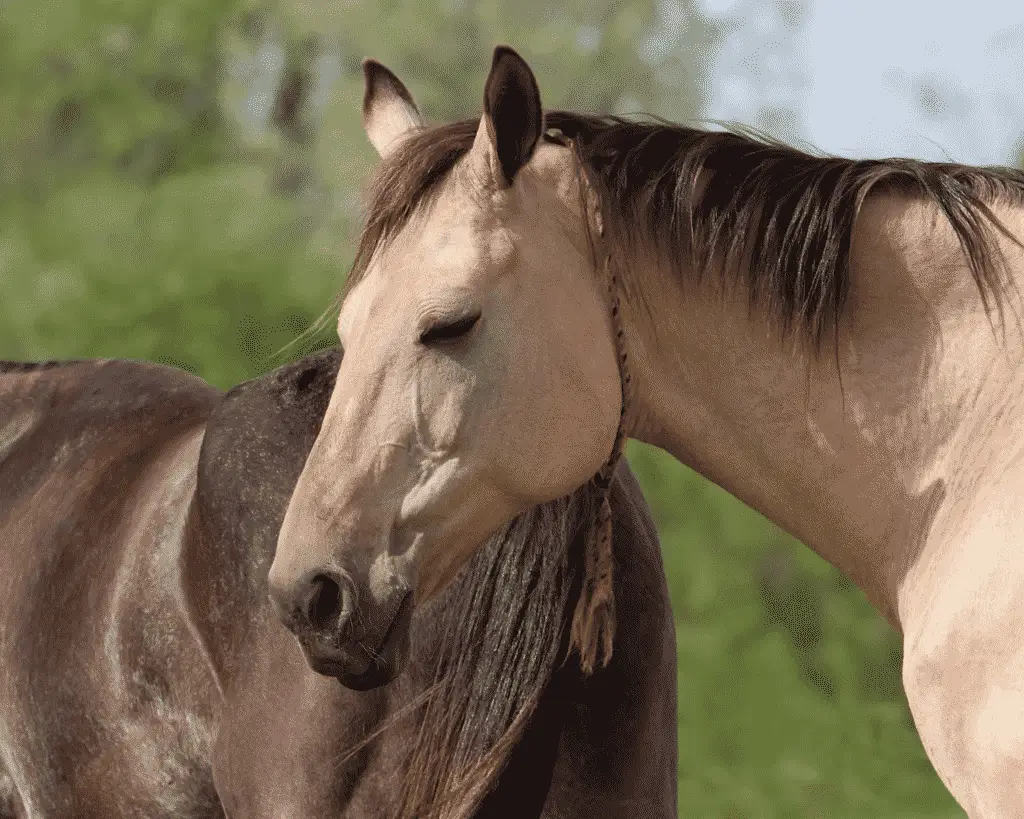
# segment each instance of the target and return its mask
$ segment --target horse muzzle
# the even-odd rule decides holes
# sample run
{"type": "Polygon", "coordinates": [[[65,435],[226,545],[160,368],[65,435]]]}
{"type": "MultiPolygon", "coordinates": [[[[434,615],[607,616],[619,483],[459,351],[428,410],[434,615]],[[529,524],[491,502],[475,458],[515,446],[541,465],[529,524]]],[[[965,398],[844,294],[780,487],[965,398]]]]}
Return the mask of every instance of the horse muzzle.
{"type": "Polygon", "coordinates": [[[364,612],[357,602],[356,588],[350,578],[338,572],[322,571],[303,578],[290,591],[272,590],[272,596],[282,622],[295,634],[311,668],[319,674],[336,677],[344,686],[357,690],[368,690],[388,683],[400,674],[408,653],[413,597],[409,590],[394,593],[384,606],[371,606],[372,612],[364,612]]]}

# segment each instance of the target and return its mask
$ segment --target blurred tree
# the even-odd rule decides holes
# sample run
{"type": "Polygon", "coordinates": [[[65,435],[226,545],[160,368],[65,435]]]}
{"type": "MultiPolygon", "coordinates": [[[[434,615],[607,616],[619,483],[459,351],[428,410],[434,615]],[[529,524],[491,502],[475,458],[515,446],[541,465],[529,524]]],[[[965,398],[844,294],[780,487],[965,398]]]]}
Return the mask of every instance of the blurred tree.
{"type": "MultiPolygon", "coordinates": [[[[115,4],[89,0],[46,0],[30,4],[5,4],[0,11],[0,265],[0,356],[15,357],[94,355],[143,357],[177,363],[226,386],[265,367],[274,348],[303,328],[333,287],[330,263],[308,252],[308,216],[286,199],[272,195],[276,180],[261,151],[245,141],[224,104],[225,32],[246,25],[244,10],[236,0],[124,0],[115,4]]],[[[305,122],[289,121],[285,105],[278,106],[278,131],[298,144],[305,122]]]]}
{"type": "Polygon", "coordinates": [[[640,109],[679,119],[695,115],[704,101],[705,67],[718,46],[718,28],[692,0],[548,4],[537,2],[470,4],[454,0],[390,0],[386,2],[246,0],[123,0],[115,4],[86,0],[44,0],[30,5],[5,4],[0,17],[0,183],[0,355],[123,355],[172,360],[225,385],[267,367],[270,353],[310,321],[340,282],[358,220],[358,191],[373,158],[360,127],[361,57],[370,53],[388,63],[410,84],[428,118],[445,119],[477,113],[492,47],[506,41],[521,49],[540,75],[546,104],[601,111],[640,109]]]}
{"type": "Polygon", "coordinates": [[[234,0],[161,2],[142,0],[108,5],[90,0],[43,0],[29,4],[4,4],[0,17],[0,105],[5,114],[0,123],[0,177],[7,199],[15,192],[36,197],[72,176],[100,168],[148,179],[179,169],[192,168],[219,160],[228,137],[222,127],[216,97],[219,28],[234,6],[234,0]]]}

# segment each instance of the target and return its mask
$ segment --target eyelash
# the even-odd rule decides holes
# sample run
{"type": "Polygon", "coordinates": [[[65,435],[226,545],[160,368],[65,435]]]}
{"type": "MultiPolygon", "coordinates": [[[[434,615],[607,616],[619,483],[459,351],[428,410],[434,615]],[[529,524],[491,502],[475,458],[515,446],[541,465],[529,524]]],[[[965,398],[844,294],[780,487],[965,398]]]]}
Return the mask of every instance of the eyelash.
{"type": "Polygon", "coordinates": [[[421,334],[419,340],[420,344],[427,345],[454,341],[463,337],[471,331],[480,318],[480,313],[449,322],[441,322],[430,327],[421,334]]]}

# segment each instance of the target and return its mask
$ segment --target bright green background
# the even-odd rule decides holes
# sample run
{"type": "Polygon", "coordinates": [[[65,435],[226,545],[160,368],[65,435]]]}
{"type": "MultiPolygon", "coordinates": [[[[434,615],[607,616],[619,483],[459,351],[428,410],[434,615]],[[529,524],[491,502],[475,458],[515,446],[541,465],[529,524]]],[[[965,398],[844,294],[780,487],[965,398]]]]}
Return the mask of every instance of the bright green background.
{"type": "MultiPolygon", "coordinates": [[[[695,117],[705,99],[710,62],[735,26],[702,17],[692,2],[577,0],[554,5],[528,0],[498,6],[453,0],[363,3],[321,0],[256,5],[226,0],[37,0],[0,6],[0,357],[20,359],[97,356],[144,358],[175,363],[225,388],[283,361],[272,355],[309,325],[329,303],[347,267],[358,222],[359,186],[373,159],[359,126],[360,57],[372,53],[406,79],[428,117],[442,119],[476,112],[492,45],[509,41],[532,62],[547,104],[601,111],[645,110],[678,120],[695,117]],[[322,111],[307,103],[296,122],[259,128],[237,116],[253,75],[255,50],[277,30],[295,77],[309,76],[318,48],[340,54],[340,74],[322,111]]],[[[901,692],[899,640],[842,576],[745,507],[655,450],[631,444],[629,455],[658,519],[676,618],[679,653],[680,816],[765,818],[962,817],[923,755],[901,692]]],[[[786,4],[788,25],[800,25],[801,5],[786,4]]]]}

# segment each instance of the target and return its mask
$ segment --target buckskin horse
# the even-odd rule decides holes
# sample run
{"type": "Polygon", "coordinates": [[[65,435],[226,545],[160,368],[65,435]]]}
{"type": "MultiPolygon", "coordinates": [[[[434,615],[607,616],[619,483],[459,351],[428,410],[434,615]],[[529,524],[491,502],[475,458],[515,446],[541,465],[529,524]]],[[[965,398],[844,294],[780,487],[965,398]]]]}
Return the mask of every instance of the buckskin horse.
{"type": "Polygon", "coordinates": [[[207,819],[498,817],[676,817],[676,675],[674,630],[655,530],[637,485],[627,469],[618,472],[613,490],[619,619],[613,664],[588,676],[568,651],[568,618],[582,581],[578,566],[595,499],[586,492],[531,510],[495,536],[443,597],[416,610],[406,670],[388,685],[358,691],[312,671],[297,642],[280,622],[267,593],[266,577],[288,499],[320,427],[342,358],[336,349],[308,357],[223,394],[193,375],[154,364],[112,360],[41,364],[0,363],[0,818],[73,819],[145,816],[207,819]]]}
{"type": "MultiPolygon", "coordinates": [[[[898,159],[858,161],[807,154],[736,129],[714,132],[643,119],[543,111],[536,78],[517,52],[502,45],[494,51],[481,118],[427,127],[403,83],[381,64],[365,60],[364,127],[382,159],[371,181],[367,220],[354,266],[341,295],[337,329],[347,356],[321,429],[286,512],[269,581],[281,607],[303,598],[317,573],[344,564],[343,582],[369,622],[364,642],[398,644],[407,613],[396,602],[412,588],[421,602],[442,591],[485,538],[525,508],[606,478],[628,436],[659,446],[780,525],[845,573],[903,636],[903,684],[922,743],[942,781],[973,819],[1024,817],[1024,420],[1024,364],[1019,285],[1024,269],[1024,171],[898,159]]],[[[587,577],[571,635],[590,666],[607,658],[613,619],[607,536],[588,540],[587,577]]],[[[365,665],[353,651],[351,634],[336,630],[349,644],[336,658],[356,674],[365,665]]]]}

